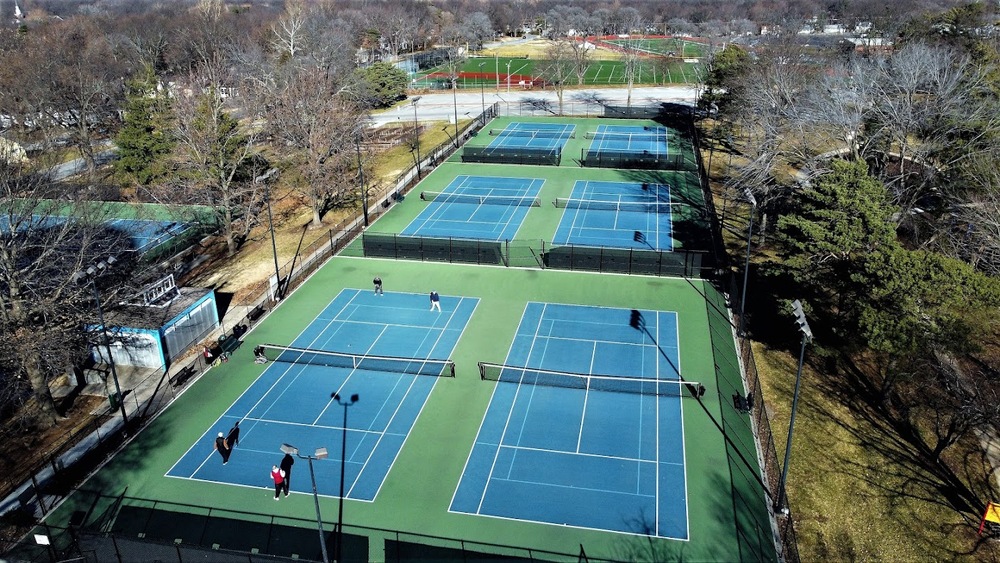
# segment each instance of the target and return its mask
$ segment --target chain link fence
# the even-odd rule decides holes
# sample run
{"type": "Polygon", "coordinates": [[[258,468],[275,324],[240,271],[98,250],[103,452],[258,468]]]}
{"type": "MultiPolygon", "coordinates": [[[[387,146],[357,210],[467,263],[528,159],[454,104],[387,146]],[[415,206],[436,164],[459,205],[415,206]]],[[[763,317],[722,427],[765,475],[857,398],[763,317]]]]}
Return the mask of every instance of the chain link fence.
{"type": "MultiPolygon", "coordinates": [[[[69,433],[59,444],[21,461],[18,471],[5,473],[0,486],[23,509],[47,513],[58,499],[74,491],[73,487],[125,442],[129,433],[136,432],[183,390],[186,381],[209,366],[200,355],[190,362],[179,361],[172,375],[169,369],[153,370],[131,387],[151,389],[148,393],[122,396],[130,422],[125,426],[110,403],[100,414],[69,433]]],[[[82,519],[80,525],[60,530],[43,524],[35,530],[49,537],[50,545],[40,545],[29,535],[20,541],[0,545],[8,559],[26,561],[186,561],[197,560],[258,562],[302,560],[319,555],[226,548],[223,544],[135,534],[115,531],[113,526],[87,527],[82,519]]],[[[271,279],[256,286],[233,304],[245,310],[230,330],[219,337],[219,345],[224,351],[239,345],[242,332],[255,324],[286,295],[330,258],[342,250],[365,230],[362,210],[327,231],[306,246],[271,279]]],[[[422,559],[478,559],[484,554],[533,561],[581,557],[578,553],[564,554],[388,530],[345,526],[345,550],[353,560],[366,561],[369,555],[368,541],[382,541],[386,561],[422,559]]],[[[603,251],[569,249],[557,251],[542,241],[508,241],[490,246],[489,256],[508,266],[553,268],[552,251],[570,253],[556,261],[556,267],[644,273],[648,261],[618,256],[605,260],[603,251]]],[[[741,335],[737,340],[737,357],[729,360],[741,364],[747,391],[757,402],[748,415],[763,470],[762,485],[767,496],[774,497],[780,473],[775,441],[763,401],[762,387],[749,340],[741,335]]],[[[709,252],[670,253],[671,273],[661,274],[714,280],[723,283],[709,252]]],[[[460,130],[458,137],[441,144],[419,163],[419,169],[431,167],[450,157],[462,142],[478,132],[488,120],[503,113],[497,103],[460,130]]],[[[376,204],[368,209],[369,221],[381,215],[410,190],[419,178],[417,166],[400,174],[394,184],[368,195],[376,204]]],[[[772,518],[781,560],[796,563],[800,560],[791,516],[772,518]]],[[[769,531],[754,526],[741,528],[741,545],[761,545],[769,531]]],[[[573,106],[570,114],[604,116],[607,105],[584,103],[573,106]]],[[[315,540],[315,521],[274,523],[269,525],[300,528],[315,540]]],[[[739,308],[736,280],[731,275],[725,283],[732,311],[739,308]]],[[[710,318],[726,314],[726,304],[709,302],[710,318]]],[[[728,334],[712,332],[713,344],[722,349],[728,334]]],[[[763,554],[753,551],[740,554],[747,559],[758,559],[763,554]]],[[[749,507],[760,499],[735,499],[749,507]]],[[[136,500],[130,502],[143,507],[157,502],[136,500]]],[[[523,105],[531,114],[552,115],[523,105]]],[[[253,521],[275,517],[256,514],[253,521]]],[[[119,499],[116,517],[125,503],[119,499]]],[[[732,417],[725,424],[739,424],[732,417]]],[[[216,513],[213,522],[225,517],[216,513]]],[[[608,110],[621,115],[621,108],[608,110]]],[[[26,532],[34,522],[25,522],[26,532]]],[[[364,252],[364,244],[354,246],[364,252]]]]}

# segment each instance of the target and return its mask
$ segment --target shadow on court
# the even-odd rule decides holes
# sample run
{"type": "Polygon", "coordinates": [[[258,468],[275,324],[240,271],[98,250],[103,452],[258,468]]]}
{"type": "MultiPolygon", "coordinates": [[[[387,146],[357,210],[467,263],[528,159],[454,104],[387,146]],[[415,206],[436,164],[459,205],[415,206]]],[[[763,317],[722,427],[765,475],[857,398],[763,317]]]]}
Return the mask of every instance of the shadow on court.
{"type": "MultiPolygon", "coordinates": [[[[184,512],[137,506],[122,506],[118,513],[111,531],[116,537],[141,539],[147,541],[226,551],[234,551],[318,561],[322,559],[315,523],[303,520],[294,525],[289,525],[289,519],[259,515],[241,514],[239,519],[208,514],[205,507],[183,506],[184,512]],[[253,521],[246,516],[257,517],[260,521],[253,521]]],[[[368,537],[344,534],[343,561],[369,561],[368,537]]],[[[327,551],[334,554],[336,537],[331,524],[326,524],[327,551]]]]}
{"type": "Polygon", "coordinates": [[[466,550],[460,547],[453,548],[402,541],[385,540],[385,562],[425,561],[444,562],[454,561],[497,562],[521,562],[538,561],[530,557],[511,555],[504,555],[490,554],[466,550]]]}

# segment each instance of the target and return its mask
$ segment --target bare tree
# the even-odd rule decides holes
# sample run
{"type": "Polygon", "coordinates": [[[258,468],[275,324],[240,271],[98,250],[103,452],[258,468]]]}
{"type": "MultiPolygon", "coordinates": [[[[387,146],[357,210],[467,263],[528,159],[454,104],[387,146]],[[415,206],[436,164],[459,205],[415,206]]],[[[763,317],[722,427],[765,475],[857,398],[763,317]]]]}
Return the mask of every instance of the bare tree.
{"type": "Polygon", "coordinates": [[[564,96],[566,87],[575,75],[576,62],[573,49],[574,40],[569,39],[553,41],[546,50],[545,61],[539,62],[534,71],[555,91],[558,101],[558,114],[563,115],[564,96]]]}
{"type": "Polygon", "coordinates": [[[462,27],[465,31],[466,40],[471,50],[481,50],[485,41],[495,38],[495,33],[492,22],[486,13],[477,11],[469,14],[462,20],[462,27]]]}
{"type": "Polygon", "coordinates": [[[370,26],[381,31],[381,37],[388,49],[388,54],[392,60],[396,60],[405,47],[413,50],[413,41],[416,34],[416,20],[410,11],[400,4],[385,5],[383,9],[366,14],[370,19],[370,26]]]}
{"type": "Polygon", "coordinates": [[[123,99],[122,76],[128,73],[127,67],[117,58],[112,46],[94,20],[75,16],[67,21],[54,23],[19,39],[2,54],[4,62],[0,67],[0,113],[11,116],[18,125],[23,135],[50,142],[57,142],[75,147],[87,161],[91,172],[95,167],[94,153],[97,137],[116,128],[118,121],[117,111],[123,99]]]}
{"type": "MultiPolygon", "coordinates": [[[[28,169],[0,161],[0,219],[5,225],[0,231],[0,332],[4,337],[4,346],[0,347],[0,372],[13,378],[5,383],[28,392],[32,398],[31,408],[39,414],[39,424],[52,425],[58,417],[49,389],[49,381],[81,362],[86,355],[86,336],[83,325],[96,324],[88,287],[81,287],[74,282],[74,275],[111,253],[129,257],[132,244],[128,236],[107,227],[106,206],[87,205],[59,193],[45,176],[28,169]]],[[[113,290],[106,293],[110,304],[118,302],[113,290]]]]}
{"type": "Polygon", "coordinates": [[[321,227],[323,215],[336,205],[352,201],[354,192],[353,179],[355,138],[364,120],[363,114],[338,95],[344,85],[323,69],[305,65],[295,65],[284,69],[275,82],[262,93],[267,113],[267,126],[270,134],[294,149],[291,161],[299,166],[300,174],[297,189],[306,197],[313,212],[313,226],[321,227]]]}
{"type": "Polygon", "coordinates": [[[305,47],[306,37],[306,28],[307,8],[301,0],[290,0],[286,5],[285,13],[281,17],[272,27],[272,48],[279,55],[279,59],[295,59],[305,47]]]}
{"type": "Polygon", "coordinates": [[[946,194],[949,201],[946,228],[942,229],[942,236],[931,242],[947,254],[959,257],[989,275],[1000,276],[1000,168],[996,167],[997,158],[980,156],[965,164],[964,178],[968,184],[968,192],[962,194],[951,191],[946,194]]]}
{"type": "Polygon", "coordinates": [[[120,79],[127,71],[118,61],[104,35],[94,26],[72,20],[73,26],[68,29],[62,29],[49,43],[54,45],[50,56],[60,61],[60,65],[53,69],[50,86],[54,98],[49,109],[49,122],[69,129],[71,142],[87,162],[88,172],[93,173],[96,168],[97,137],[106,134],[118,124],[117,111],[124,101],[124,86],[120,79]]]}
{"type": "Polygon", "coordinates": [[[797,102],[810,74],[808,69],[796,64],[791,64],[783,49],[778,55],[765,53],[757,62],[752,71],[740,77],[739,95],[732,117],[741,137],[742,157],[736,162],[735,173],[725,181],[727,189],[736,197],[744,189],[750,190],[757,200],[761,215],[760,227],[762,232],[767,232],[770,205],[784,193],[776,178],[779,166],[788,162],[790,155],[798,153],[800,159],[812,147],[803,141],[806,137],[802,123],[795,119],[797,102]]]}
{"type": "Polygon", "coordinates": [[[641,66],[641,52],[638,48],[638,39],[632,35],[632,32],[642,30],[644,25],[639,12],[633,8],[623,8],[616,13],[617,25],[621,33],[626,33],[630,35],[622,47],[623,49],[622,55],[623,69],[627,92],[626,107],[631,107],[632,94],[635,81],[640,78],[641,66]]]}
{"type": "Polygon", "coordinates": [[[242,126],[225,108],[224,88],[233,83],[227,78],[228,63],[218,58],[206,62],[198,72],[189,76],[183,93],[175,97],[175,136],[177,143],[176,160],[183,191],[177,194],[170,186],[173,197],[180,195],[188,202],[195,201],[202,202],[213,209],[225,238],[229,255],[234,255],[254,224],[255,209],[259,209],[262,201],[259,185],[253,182],[252,161],[256,150],[260,127],[252,117],[242,126]]]}
{"type": "Polygon", "coordinates": [[[800,99],[797,115],[800,120],[813,124],[812,132],[814,145],[835,150],[839,147],[845,148],[848,157],[855,160],[869,155],[874,140],[867,133],[868,117],[875,104],[875,86],[873,73],[869,71],[871,63],[861,60],[853,60],[845,64],[837,65],[808,85],[800,99]]]}
{"type": "Polygon", "coordinates": [[[587,72],[590,67],[590,60],[594,46],[585,40],[574,40],[568,42],[573,62],[573,71],[577,78],[577,85],[583,85],[587,72]]]}
{"type": "Polygon", "coordinates": [[[561,4],[555,6],[545,14],[545,21],[547,28],[548,38],[554,40],[565,38],[572,31],[579,31],[575,26],[575,22],[586,15],[585,11],[579,6],[572,6],[561,4]]]}

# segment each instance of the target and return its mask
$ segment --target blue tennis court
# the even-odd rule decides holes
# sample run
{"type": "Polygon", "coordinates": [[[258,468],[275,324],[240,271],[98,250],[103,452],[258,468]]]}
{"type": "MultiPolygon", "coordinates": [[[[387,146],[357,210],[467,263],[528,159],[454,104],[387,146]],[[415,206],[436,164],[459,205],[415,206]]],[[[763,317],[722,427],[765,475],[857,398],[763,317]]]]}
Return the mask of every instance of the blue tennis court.
{"type": "MultiPolygon", "coordinates": [[[[103,223],[109,228],[127,234],[132,244],[132,249],[142,253],[151,250],[188,230],[191,225],[170,221],[163,221],[132,219],[116,219],[103,223]]],[[[17,227],[22,230],[33,229],[44,229],[53,227],[63,224],[68,218],[54,215],[43,216],[39,215],[32,215],[31,220],[22,223],[17,227]]],[[[0,232],[10,231],[10,222],[8,217],[0,216],[0,232]]]]}
{"type": "Polygon", "coordinates": [[[188,230],[190,225],[176,222],[128,219],[118,219],[108,223],[111,227],[128,233],[136,250],[141,253],[151,250],[188,230]]]}
{"type": "Polygon", "coordinates": [[[669,185],[620,182],[576,181],[570,197],[555,200],[555,206],[566,207],[552,242],[556,244],[573,244],[583,246],[637,249],[642,250],[671,251],[674,245],[672,237],[672,205],[670,201],[670,189],[669,185]]]}
{"type": "Polygon", "coordinates": [[[528,303],[504,364],[529,368],[503,368],[450,508],[454,512],[678,539],[688,538],[688,516],[681,404],[684,387],[679,384],[677,313],[541,303],[528,303]]]}
{"type": "Polygon", "coordinates": [[[657,155],[665,155],[669,152],[668,129],[664,127],[600,125],[595,133],[587,133],[586,137],[593,139],[588,152],[598,153],[603,152],[630,153],[657,155]]]}
{"type": "MultiPolygon", "coordinates": [[[[330,458],[313,462],[319,494],[338,497],[339,493],[344,408],[330,398],[332,391],[347,397],[357,393],[360,400],[349,408],[346,443],[345,498],[373,501],[415,421],[439,378],[435,376],[293,363],[271,362],[260,376],[211,427],[206,430],[166,474],[173,477],[273,490],[268,471],[284,457],[279,446],[289,442],[306,454],[326,446],[330,458]],[[217,432],[227,432],[236,422],[240,422],[240,440],[226,466],[212,448],[217,432]]],[[[430,359],[448,359],[478,303],[477,299],[441,295],[441,312],[429,311],[427,294],[389,293],[379,297],[366,290],[344,289],[290,345],[297,347],[358,354],[430,359]]],[[[296,464],[290,486],[292,491],[312,493],[306,466],[296,464]]]]}
{"type": "Polygon", "coordinates": [[[561,149],[565,145],[566,141],[574,136],[575,125],[518,122],[513,122],[501,131],[490,131],[490,135],[496,135],[495,139],[488,145],[487,149],[499,149],[523,148],[540,149],[561,149]]]}
{"type": "Polygon", "coordinates": [[[414,236],[471,239],[498,241],[513,239],[521,225],[530,207],[539,205],[538,195],[544,183],[544,179],[458,175],[441,193],[423,192],[421,198],[430,201],[422,212],[401,231],[401,235],[414,236]]]}

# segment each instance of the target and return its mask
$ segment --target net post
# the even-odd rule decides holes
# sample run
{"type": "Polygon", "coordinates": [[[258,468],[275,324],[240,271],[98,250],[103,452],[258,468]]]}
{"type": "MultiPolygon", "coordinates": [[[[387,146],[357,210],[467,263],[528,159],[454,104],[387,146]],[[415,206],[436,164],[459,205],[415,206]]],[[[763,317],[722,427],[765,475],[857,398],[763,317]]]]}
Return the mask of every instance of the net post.
{"type": "Polygon", "coordinates": [[[481,380],[486,380],[485,367],[484,362],[479,362],[477,363],[480,374],[481,380]]]}
{"type": "Polygon", "coordinates": [[[456,375],[456,366],[454,362],[450,362],[449,364],[450,372],[450,376],[454,378],[456,375]]]}

